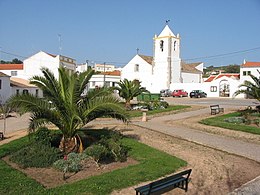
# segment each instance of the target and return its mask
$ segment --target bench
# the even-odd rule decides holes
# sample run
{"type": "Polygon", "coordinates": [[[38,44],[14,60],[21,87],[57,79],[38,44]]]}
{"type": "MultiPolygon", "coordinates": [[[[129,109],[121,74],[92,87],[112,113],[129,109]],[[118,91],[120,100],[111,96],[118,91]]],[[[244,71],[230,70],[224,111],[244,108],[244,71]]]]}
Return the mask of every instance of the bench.
{"type": "Polygon", "coordinates": [[[160,194],[162,194],[171,190],[175,188],[180,188],[186,191],[187,193],[188,187],[189,177],[191,173],[192,169],[190,169],[185,171],[169,176],[164,178],[150,183],[146,185],[135,188],[136,194],[136,195],[140,194],[141,195],[160,194]]]}
{"type": "Polygon", "coordinates": [[[211,113],[211,115],[215,115],[221,113],[223,113],[224,112],[224,108],[220,108],[219,105],[210,105],[211,113]]]}

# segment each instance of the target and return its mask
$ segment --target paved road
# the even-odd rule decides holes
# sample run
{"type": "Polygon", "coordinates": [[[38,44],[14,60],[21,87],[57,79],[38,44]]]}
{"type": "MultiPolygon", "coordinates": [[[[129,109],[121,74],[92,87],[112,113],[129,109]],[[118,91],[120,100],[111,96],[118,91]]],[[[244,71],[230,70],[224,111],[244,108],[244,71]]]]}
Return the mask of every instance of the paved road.
{"type": "Polygon", "coordinates": [[[28,129],[29,119],[29,114],[25,114],[21,116],[18,115],[14,113],[11,113],[12,117],[9,117],[5,119],[7,120],[1,119],[0,122],[0,131],[4,132],[4,123],[6,123],[6,127],[5,132],[6,135],[12,133],[16,131],[27,129],[28,129]]]}

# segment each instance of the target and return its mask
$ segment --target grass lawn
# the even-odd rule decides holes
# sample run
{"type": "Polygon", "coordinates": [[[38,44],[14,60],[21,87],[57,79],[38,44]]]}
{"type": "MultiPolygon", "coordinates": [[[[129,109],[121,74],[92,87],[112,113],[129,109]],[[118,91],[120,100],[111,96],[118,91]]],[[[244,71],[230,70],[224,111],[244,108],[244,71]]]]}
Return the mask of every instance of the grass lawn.
{"type": "MultiPolygon", "coordinates": [[[[155,149],[141,143],[133,139],[124,138],[122,143],[131,148],[129,156],[139,161],[139,164],[133,165],[107,173],[101,175],[89,177],[89,178],[73,183],[50,189],[46,189],[41,185],[21,172],[9,166],[2,160],[0,160],[0,194],[66,194],[105,194],[110,194],[113,190],[120,189],[135,185],[142,182],[156,179],[160,177],[174,172],[179,168],[188,164],[184,161],[168,154],[155,149]]],[[[28,137],[25,137],[0,146],[0,158],[13,153],[24,146],[28,144],[28,137]]]]}
{"type": "MultiPolygon", "coordinates": [[[[152,115],[160,113],[170,112],[175,111],[181,110],[186,108],[190,108],[190,106],[180,105],[170,105],[169,107],[165,109],[155,110],[149,110],[147,113],[147,115],[152,115]]],[[[133,117],[138,117],[142,116],[142,111],[140,110],[133,110],[129,111],[130,116],[133,117]]]]}
{"type": "Polygon", "coordinates": [[[219,116],[213,117],[214,118],[209,118],[201,120],[200,123],[207,125],[220,127],[233,130],[246,132],[254,134],[260,134],[260,129],[259,127],[251,126],[243,124],[239,124],[226,122],[223,120],[230,117],[236,117],[242,115],[238,112],[234,112],[234,113],[227,114],[219,116]]]}

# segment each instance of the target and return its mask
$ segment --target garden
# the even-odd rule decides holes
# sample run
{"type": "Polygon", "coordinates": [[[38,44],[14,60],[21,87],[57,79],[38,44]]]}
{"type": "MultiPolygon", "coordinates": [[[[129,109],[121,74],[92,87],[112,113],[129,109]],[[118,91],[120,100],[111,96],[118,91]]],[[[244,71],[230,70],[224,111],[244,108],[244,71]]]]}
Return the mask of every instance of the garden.
{"type": "Polygon", "coordinates": [[[260,122],[260,113],[258,108],[256,108],[248,107],[248,108],[235,112],[215,117],[207,118],[200,121],[200,123],[207,125],[225,128],[226,129],[228,129],[256,134],[260,135],[260,130],[259,126],[260,122]]]}
{"type": "MultiPolygon", "coordinates": [[[[78,194],[109,194],[114,190],[129,187],[145,181],[149,181],[170,173],[174,172],[181,167],[186,165],[185,161],[152,148],[133,139],[125,137],[111,130],[104,129],[96,130],[82,130],[81,135],[86,137],[87,142],[83,144],[90,145],[81,153],[71,153],[65,156],[61,154],[57,147],[58,143],[61,138],[61,133],[57,130],[50,131],[45,128],[40,128],[36,133],[11,142],[0,147],[0,165],[1,180],[0,185],[0,194],[78,194]],[[49,187],[39,181],[42,179],[35,180],[30,177],[29,171],[41,169],[46,170],[50,169],[56,173],[56,177],[52,175],[52,179],[47,182],[53,183],[49,187]],[[96,169],[96,174],[88,176],[68,182],[71,176],[77,177],[85,168],[87,173],[89,169],[96,169]],[[129,161],[122,167],[116,165],[114,170],[109,170],[105,173],[106,166],[117,161],[123,163],[129,161]],[[24,171],[20,171],[12,167],[9,161],[18,164],[18,168],[24,171]],[[39,143],[39,138],[44,141],[39,143]],[[59,185],[59,181],[64,181],[59,185]],[[9,160],[6,161],[7,156],[9,160]]],[[[38,175],[38,178],[46,177],[47,172],[42,172],[42,175],[38,175]]]]}

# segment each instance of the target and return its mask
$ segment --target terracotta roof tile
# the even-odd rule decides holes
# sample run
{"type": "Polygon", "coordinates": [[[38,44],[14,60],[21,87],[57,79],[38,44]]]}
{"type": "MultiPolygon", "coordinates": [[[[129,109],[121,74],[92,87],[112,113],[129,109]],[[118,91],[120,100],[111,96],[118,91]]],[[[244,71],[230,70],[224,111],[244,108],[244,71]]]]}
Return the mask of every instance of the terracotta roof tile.
{"type": "Polygon", "coordinates": [[[0,64],[0,70],[23,70],[23,64],[0,64]]]}
{"type": "Polygon", "coordinates": [[[241,65],[243,67],[260,67],[260,62],[247,62],[241,65]]]}
{"type": "Polygon", "coordinates": [[[152,56],[138,55],[149,64],[152,64],[153,60],[153,57],[152,56]]]}
{"type": "MultiPolygon", "coordinates": [[[[116,70],[109,72],[105,72],[105,75],[118,76],[122,75],[121,74],[121,71],[117,70],[116,70]]],[[[99,73],[102,74],[104,74],[104,72],[99,73]]]]}
{"type": "Polygon", "coordinates": [[[239,79],[240,78],[240,74],[238,73],[221,73],[223,74],[215,75],[210,75],[209,78],[208,78],[203,82],[210,82],[217,79],[221,78],[225,76],[230,78],[239,79]]]}

